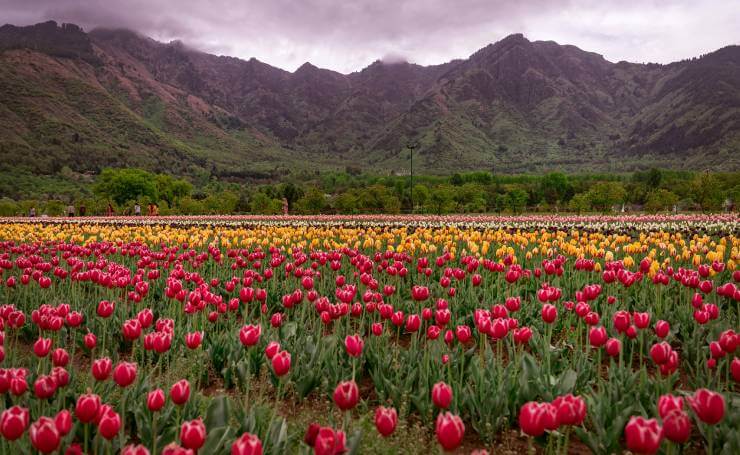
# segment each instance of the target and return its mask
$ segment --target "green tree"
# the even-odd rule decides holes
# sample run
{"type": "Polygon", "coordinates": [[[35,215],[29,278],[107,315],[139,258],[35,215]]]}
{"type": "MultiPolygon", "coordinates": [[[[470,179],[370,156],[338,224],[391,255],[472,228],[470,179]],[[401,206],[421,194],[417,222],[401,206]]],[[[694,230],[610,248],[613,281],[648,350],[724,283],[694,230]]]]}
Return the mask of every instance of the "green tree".
{"type": "Polygon", "coordinates": [[[720,180],[714,174],[707,172],[702,172],[695,176],[691,183],[692,195],[693,200],[700,205],[702,211],[715,211],[721,209],[724,198],[720,180]]]}
{"type": "Polygon", "coordinates": [[[413,188],[413,196],[415,207],[421,208],[422,213],[426,206],[430,197],[430,190],[426,185],[422,184],[416,184],[413,188]]]}
{"type": "Polygon", "coordinates": [[[328,206],[325,194],[319,189],[315,187],[311,187],[303,197],[296,202],[296,206],[301,213],[314,214],[319,214],[328,206]]]}
{"type": "Polygon", "coordinates": [[[454,189],[449,185],[439,185],[432,189],[429,200],[430,207],[433,213],[439,214],[446,213],[454,209],[454,189]]]}
{"type": "Polygon", "coordinates": [[[654,190],[649,193],[645,205],[645,209],[650,212],[655,212],[667,210],[671,210],[674,204],[678,202],[679,198],[677,195],[670,191],[661,188],[661,189],[654,190]]]}
{"type": "Polygon", "coordinates": [[[95,193],[99,195],[113,200],[117,205],[121,206],[130,201],[135,201],[141,198],[145,198],[150,201],[154,201],[158,200],[158,194],[155,176],[149,172],[139,169],[116,169],[106,168],[100,174],[94,187],[95,193]]]}
{"type": "Polygon", "coordinates": [[[155,178],[156,190],[157,188],[158,199],[165,201],[171,206],[180,198],[190,195],[193,189],[191,184],[185,180],[181,179],[177,179],[167,174],[157,174],[155,178]]]}
{"type": "Polygon", "coordinates": [[[627,194],[623,185],[619,182],[609,181],[611,182],[601,182],[597,183],[588,190],[587,197],[592,207],[603,212],[608,211],[613,205],[622,203],[625,201],[627,194]]]}
{"type": "Polygon", "coordinates": [[[564,173],[554,172],[544,176],[540,182],[540,187],[544,200],[551,205],[564,202],[572,197],[573,189],[568,177],[564,173]]]}
{"type": "Polygon", "coordinates": [[[355,214],[359,212],[358,208],[359,200],[357,195],[354,190],[350,190],[342,193],[337,196],[335,200],[334,205],[335,209],[340,213],[347,214],[355,214]]]}
{"type": "Polygon", "coordinates": [[[289,210],[293,210],[293,204],[301,198],[304,194],[302,189],[291,182],[282,185],[281,191],[282,195],[287,201],[289,210]]]}
{"type": "Polygon", "coordinates": [[[526,208],[526,204],[529,198],[528,193],[524,190],[519,188],[515,188],[506,192],[506,207],[514,213],[520,213],[526,208]]]}
{"type": "Polygon", "coordinates": [[[250,203],[251,212],[257,214],[274,214],[279,213],[281,203],[278,200],[270,198],[268,195],[262,192],[256,192],[252,197],[250,203]]]}
{"type": "Polygon", "coordinates": [[[579,193],[572,197],[568,204],[568,208],[572,211],[579,213],[579,214],[588,211],[590,208],[590,202],[587,193],[579,193]]]}

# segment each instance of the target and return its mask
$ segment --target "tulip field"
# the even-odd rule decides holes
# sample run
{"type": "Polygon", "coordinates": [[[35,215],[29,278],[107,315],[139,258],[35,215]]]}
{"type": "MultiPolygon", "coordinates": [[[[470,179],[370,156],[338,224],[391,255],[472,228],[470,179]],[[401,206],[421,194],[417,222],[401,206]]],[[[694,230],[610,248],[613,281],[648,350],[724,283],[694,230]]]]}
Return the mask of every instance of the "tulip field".
{"type": "Polygon", "coordinates": [[[208,217],[0,219],[0,454],[173,454],[510,453],[677,453],[739,454],[740,445],[740,216],[724,215],[445,217],[406,216],[208,217]]]}

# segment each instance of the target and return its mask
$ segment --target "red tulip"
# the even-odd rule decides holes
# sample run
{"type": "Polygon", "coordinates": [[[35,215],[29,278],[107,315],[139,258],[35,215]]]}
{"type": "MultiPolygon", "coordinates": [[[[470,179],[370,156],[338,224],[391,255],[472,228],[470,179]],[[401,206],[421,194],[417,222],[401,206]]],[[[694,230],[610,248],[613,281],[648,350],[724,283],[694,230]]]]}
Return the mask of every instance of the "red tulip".
{"type": "Polygon", "coordinates": [[[180,434],[180,441],[185,448],[197,450],[202,447],[205,442],[206,436],[206,428],[201,418],[200,418],[187,422],[182,422],[180,434]]]}
{"type": "Polygon", "coordinates": [[[381,436],[386,437],[392,434],[395,430],[398,418],[395,408],[388,408],[381,406],[376,409],[374,422],[376,427],[381,436]]]}
{"type": "Polygon", "coordinates": [[[446,409],[450,406],[453,396],[453,392],[450,386],[443,382],[439,382],[433,385],[431,396],[434,405],[442,409],[446,409]]]}
{"type": "Polygon", "coordinates": [[[134,382],[136,378],[137,374],[137,364],[123,361],[117,364],[113,372],[113,378],[117,385],[121,387],[126,387],[134,382]]]}
{"type": "Polygon", "coordinates": [[[111,440],[118,434],[121,428],[121,419],[118,413],[114,411],[111,407],[106,407],[102,407],[103,411],[99,417],[98,426],[98,430],[105,439],[111,440]]]}
{"type": "Polygon", "coordinates": [[[188,400],[190,395],[190,386],[189,382],[185,379],[181,379],[172,386],[170,390],[170,397],[174,404],[179,405],[185,404],[188,400]]]}
{"type": "Polygon", "coordinates": [[[164,407],[166,399],[163,389],[158,388],[157,389],[150,391],[147,396],[147,407],[150,411],[155,412],[159,411],[164,407]]]}
{"type": "Polygon", "coordinates": [[[613,317],[613,323],[615,328],[619,333],[623,333],[627,331],[630,326],[631,319],[630,315],[627,311],[621,310],[615,313],[613,317]]]}
{"type": "Polygon", "coordinates": [[[75,411],[75,415],[80,422],[85,423],[90,423],[96,418],[101,404],[101,400],[99,396],[88,392],[87,394],[80,395],[76,403],[75,411]]]}
{"type": "Polygon", "coordinates": [[[10,441],[14,441],[22,436],[28,426],[30,417],[28,409],[15,405],[3,411],[0,417],[0,434],[6,439],[10,441]]]}
{"type": "Polygon", "coordinates": [[[291,354],[284,350],[276,354],[271,360],[272,366],[274,371],[277,376],[282,376],[288,373],[290,369],[291,363],[291,354]]]}
{"type": "Polygon", "coordinates": [[[337,455],[346,452],[345,443],[345,433],[342,431],[336,431],[328,426],[319,428],[314,440],[314,455],[337,455]]]}
{"type": "Polygon", "coordinates": [[[465,427],[460,417],[449,412],[447,412],[438,414],[435,427],[437,440],[446,451],[451,451],[457,448],[462,442],[463,436],[464,438],[465,427]]]}
{"type": "Polygon", "coordinates": [[[421,325],[421,321],[420,317],[416,314],[411,314],[407,316],[405,328],[407,332],[413,333],[419,330],[421,325]]]}
{"type": "Polygon", "coordinates": [[[187,347],[192,350],[197,349],[201,345],[203,338],[203,331],[197,331],[195,332],[185,334],[185,342],[187,347]]]}
{"type": "Polygon", "coordinates": [[[655,325],[655,329],[656,335],[660,338],[664,338],[669,334],[670,330],[670,324],[666,321],[662,320],[658,320],[655,325]]]}
{"type": "Polygon", "coordinates": [[[648,327],[650,322],[650,314],[646,312],[644,313],[635,312],[633,315],[633,319],[636,327],[640,329],[644,329],[648,327]]]}
{"type": "Polygon", "coordinates": [[[45,357],[49,352],[51,348],[52,344],[52,340],[49,338],[45,338],[39,337],[33,346],[33,351],[36,356],[40,358],[45,357]]]}
{"type": "Polygon", "coordinates": [[[339,383],[335,389],[333,396],[334,402],[341,410],[345,411],[355,407],[359,400],[359,390],[357,385],[354,380],[349,381],[344,381],[339,383]]]}
{"type": "Polygon", "coordinates": [[[605,345],[605,349],[608,356],[614,357],[618,356],[621,351],[622,344],[620,340],[616,338],[610,338],[605,345]]]}
{"type": "Polygon", "coordinates": [[[373,335],[378,336],[382,335],[383,329],[383,324],[378,322],[372,324],[371,329],[373,335]]]}
{"type": "Polygon", "coordinates": [[[670,394],[666,394],[661,396],[658,401],[658,412],[661,418],[664,419],[671,412],[675,410],[682,411],[683,409],[683,398],[675,396],[670,394]]]}
{"type": "Polygon", "coordinates": [[[721,394],[703,388],[695,391],[693,396],[688,397],[688,401],[691,407],[699,419],[706,424],[713,425],[718,423],[723,419],[725,410],[725,403],[724,398],[721,394]]]}
{"type": "Polygon", "coordinates": [[[33,447],[42,453],[50,453],[56,450],[59,446],[61,439],[59,432],[56,427],[54,420],[48,417],[42,416],[30,426],[29,434],[33,447]]]}
{"type": "Polygon", "coordinates": [[[51,376],[45,375],[39,375],[34,384],[34,392],[36,397],[40,399],[47,399],[52,397],[56,391],[57,385],[55,381],[51,376]]]}
{"type": "Polygon", "coordinates": [[[142,332],[142,328],[140,323],[138,319],[131,319],[124,322],[122,328],[122,334],[124,338],[129,341],[133,341],[139,338],[142,332]]]}
{"type": "Polygon", "coordinates": [[[92,366],[92,374],[94,378],[98,381],[104,381],[109,377],[112,370],[112,363],[111,358],[105,357],[100,359],[93,361],[92,366]]]}
{"type": "Polygon", "coordinates": [[[687,442],[691,433],[691,422],[688,415],[684,411],[675,409],[663,417],[663,429],[665,437],[671,441],[681,444],[687,442]]]}
{"type": "Polygon", "coordinates": [[[557,308],[553,305],[548,303],[543,305],[541,312],[542,319],[545,323],[550,324],[556,320],[557,316],[557,308]]]}
{"type": "Polygon", "coordinates": [[[99,303],[97,309],[97,313],[99,317],[106,318],[110,317],[115,309],[115,303],[104,300],[99,303]]]}
{"type": "Polygon", "coordinates": [[[95,335],[93,333],[89,332],[83,338],[84,343],[86,348],[90,349],[94,349],[95,348],[97,343],[97,339],[95,335]]]}
{"type": "Polygon", "coordinates": [[[274,313],[271,317],[271,326],[274,328],[278,328],[282,325],[283,321],[283,317],[282,313],[274,313]]]}
{"type": "Polygon", "coordinates": [[[672,350],[671,345],[664,341],[663,342],[657,343],[652,346],[650,350],[650,355],[652,359],[657,365],[661,365],[668,362],[672,350]]]}
{"type": "Polygon", "coordinates": [[[585,418],[587,410],[585,401],[581,397],[573,396],[571,393],[566,395],[557,397],[551,404],[557,409],[557,420],[559,425],[580,425],[585,418]]]}
{"type": "Polygon", "coordinates": [[[131,444],[124,447],[119,455],[150,455],[149,451],[144,445],[138,445],[131,444]]]}
{"type": "Polygon", "coordinates": [[[267,345],[265,349],[265,354],[268,360],[270,360],[280,351],[281,347],[279,343],[274,341],[270,341],[267,345]]]}
{"type": "Polygon", "coordinates": [[[656,419],[646,419],[640,416],[632,416],[626,426],[624,431],[627,448],[633,452],[643,454],[653,454],[658,451],[663,435],[663,431],[656,419]]]}
{"type": "Polygon", "coordinates": [[[57,413],[54,419],[55,425],[61,436],[65,436],[71,431],[72,425],[72,414],[68,410],[64,409],[57,413]]]}
{"type": "Polygon", "coordinates": [[[519,419],[519,425],[522,431],[529,436],[538,437],[545,433],[546,427],[548,405],[547,403],[527,402],[520,408],[519,419]]]}
{"type": "Polygon", "coordinates": [[[256,435],[244,432],[232,445],[231,450],[231,455],[263,455],[263,450],[260,439],[256,435]]]}
{"type": "Polygon", "coordinates": [[[731,374],[735,382],[740,382],[740,358],[735,357],[731,363],[731,374]]]}
{"type": "Polygon", "coordinates": [[[253,346],[257,344],[259,340],[261,333],[261,326],[257,325],[246,325],[241,328],[239,335],[241,343],[246,347],[253,346]]]}
{"type": "Polygon", "coordinates": [[[58,348],[53,351],[51,356],[53,365],[56,366],[65,367],[69,362],[69,355],[67,351],[63,348],[58,348]]]}
{"type": "Polygon", "coordinates": [[[195,455],[194,451],[190,449],[184,448],[180,446],[173,442],[164,447],[160,455],[195,455]]]}
{"type": "Polygon", "coordinates": [[[348,355],[352,357],[359,357],[362,353],[364,342],[360,335],[356,334],[346,336],[345,341],[345,348],[348,355]]]}
{"type": "Polygon", "coordinates": [[[413,286],[411,291],[413,299],[417,301],[421,301],[425,300],[429,298],[430,293],[428,288],[424,286],[413,286]]]}
{"type": "Polygon", "coordinates": [[[589,331],[589,343],[594,347],[600,347],[606,344],[608,337],[605,327],[592,327],[589,331]]]}

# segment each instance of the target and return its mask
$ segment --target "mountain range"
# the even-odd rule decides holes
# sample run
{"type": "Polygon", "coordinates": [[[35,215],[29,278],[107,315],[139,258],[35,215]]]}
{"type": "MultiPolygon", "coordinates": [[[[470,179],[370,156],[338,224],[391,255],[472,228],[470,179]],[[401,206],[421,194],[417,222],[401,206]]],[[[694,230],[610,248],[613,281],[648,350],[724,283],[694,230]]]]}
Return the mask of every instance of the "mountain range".
{"type": "Polygon", "coordinates": [[[207,54],[178,42],[162,43],[125,29],[98,29],[86,32],[76,25],[50,21],[26,27],[0,26],[0,158],[4,170],[20,170],[40,174],[56,174],[66,167],[75,172],[94,173],[107,166],[133,166],[182,176],[205,173],[231,180],[276,178],[292,169],[314,170],[349,169],[378,173],[408,173],[410,143],[414,143],[414,172],[438,174],[472,170],[519,173],[555,170],[615,172],[651,168],[740,170],[740,46],[732,45],[699,57],[669,64],[610,63],[600,55],[550,41],[531,41],[517,33],[484,47],[467,58],[433,66],[377,61],[358,72],[343,74],[305,63],[292,73],[259,61],[207,54]]]}

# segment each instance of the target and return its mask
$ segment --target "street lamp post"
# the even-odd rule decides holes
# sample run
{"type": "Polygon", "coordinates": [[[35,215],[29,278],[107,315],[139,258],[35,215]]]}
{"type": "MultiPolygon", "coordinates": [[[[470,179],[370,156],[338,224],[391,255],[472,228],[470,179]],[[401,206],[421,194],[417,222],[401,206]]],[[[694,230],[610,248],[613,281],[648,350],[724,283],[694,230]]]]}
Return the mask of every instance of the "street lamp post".
{"type": "Polygon", "coordinates": [[[414,141],[408,141],[407,146],[410,152],[410,184],[411,214],[414,210],[414,202],[413,191],[414,183],[413,178],[414,180],[413,165],[413,150],[419,145],[414,141]]]}

